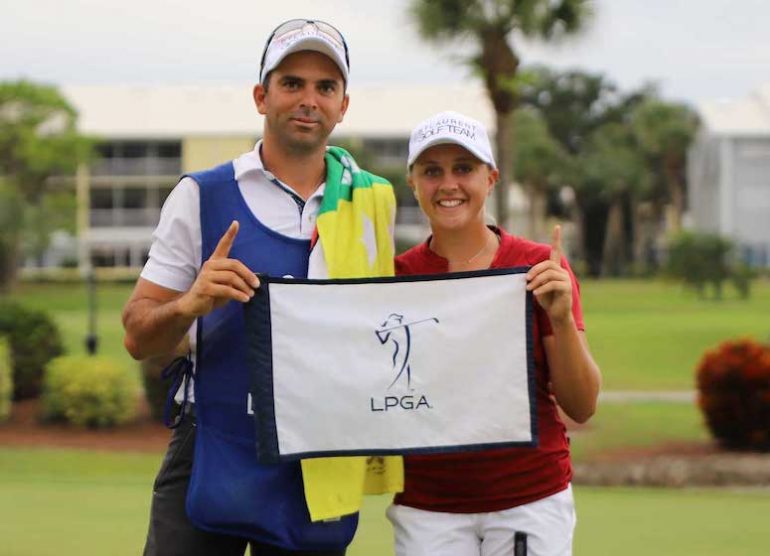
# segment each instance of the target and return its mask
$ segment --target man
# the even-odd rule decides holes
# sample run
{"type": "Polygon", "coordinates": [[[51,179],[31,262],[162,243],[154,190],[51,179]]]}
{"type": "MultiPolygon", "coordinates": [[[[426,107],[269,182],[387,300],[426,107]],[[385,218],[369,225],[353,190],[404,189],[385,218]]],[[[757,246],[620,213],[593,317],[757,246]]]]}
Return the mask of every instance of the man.
{"type": "MultiPolygon", "coordinates": [[[[242,555],[250,542],[252,555],[305,554],[343,554],[356,526],[357,515],[310,523],[307,512],[299,463],[262,466],[256,462],[244,352],[246,347],[241,304],[249,301],[261,284],[254,272],[283,276],[305,277],[317,251],[324,252],[311,244],[325,188],[329,190],[328,166],[338,163],[327,152],[327,138],[348,108],[347,86],[349,65],[347,46],[340,32],[326,23],[307,20],[290,20],[277,27],[266,43],[260,69],[260,82],[252,89],[256,108],[264,117],[264,135],[253,151],[210,171],[183,177],[165,203],[146,265],[124,310],[125,346],[136,360],[173,351],[188,335],[197,362],[195,391],[199,401],[175,430],[155,484],[145,555],[242,555]]],[[[176,400],[193,396],[186,382],[176,400]]]]}

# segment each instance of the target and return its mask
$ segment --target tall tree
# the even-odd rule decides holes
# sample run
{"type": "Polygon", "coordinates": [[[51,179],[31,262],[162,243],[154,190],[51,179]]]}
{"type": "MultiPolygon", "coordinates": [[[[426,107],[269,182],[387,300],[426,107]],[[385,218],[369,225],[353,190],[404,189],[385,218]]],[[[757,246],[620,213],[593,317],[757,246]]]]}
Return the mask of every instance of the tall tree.
{"type": "Polygon", "coordinates": [[[17,189],[0,176],[0,294],[10,287],[8,280],[3,281],[2,277],[13,276],[17,263],[17,255],[22,229],[24,224],[23,219],[24,205],[17,189]]]}
{"type": "Polygon", "coordinates": [[[582,189],[591,188],[608,203],[608,212],[602,252],[601,274],[615,276],[622,274],[631,261],[630,246],[637,231],[632,229],[636,219],[631,216],[631,221],[627,221],[627,215],[632,214],[640,198],[648,192],[652,183],[652,174],[628,126],[616,123],[609,123],[597,129],[592,135],[581,158],[583,170],[582,189]]]}
{"type": "Polygon", "coordinates": [[[645,88],[625,94],[611,81],[601,74],[595,74],[574,70],[562,72],[542,66],[531,66],[522,70],[520,78],[521,103],[538,109],[543,116],[553,137],[560,143],[569,154],[576,155],[582,151],[586,142],[594,131],[606,124],[628,121],[631,111],[639,104],[649,97],[654,95],[654,89],[645,88]]]}
{"type": "Polygon", "coordinates": [[[529,225],[528,236],[533,239],[542,239],[548,235],[543,224],[548,194],[553,192],[559,187],[567,183],[570,173],[567,167],[569,162],[568,156],[562,147],[551,135],[540,113],[530,107],[522,107],[515,112],[514,121],[518,136],[514,162],[516,170],[517,181],[524,187],[529,203],[529,225]]]}
{"type": "Polygon", "coordinates": [[[535,108],[539,111],[551,134],[569,156],[569,164],[572,170],[563,183],[572,186],[575,193],[573,215],[578,233],[578,255],[586,264],[592,275],[599,275],[602,271],[605,241],[611,198],[600,190],[604,181],[586,175],[585,160],[593,136],[603,127],[612,124],[628,124],[633,108],[655,93],[651,88],[625,93],[603,75],[574,71],[561,72],[540,66],[523,69],[519,78],[522,105],[535,108]]]}
{"type": "Polygon", "coordinates": [[[456,41],[475,44],[475,53],[466,60],[482,77],[496,116],[496,146],[501,186],[496,188],[497,220],[504,225],[508,224],[509,186],[513,177],[512,157],[514,130],[511,116],[519,101],[516,78],[520,62],[514,43],[517,33],[524,37],[551,40],[578,32],[590,18],[592,2],[588,0],[411,0],[409,11],[417,23],[420,34],[427,40],[440,43],[456,41]]]}
{"type": "Polygon", "coordinates": [[[636,106],[631,116],[631,122],[636,140],[665,183],[665,196],[673,208],[670,222],[671,232],[676,233],[681,230],[681,219],[685,209],[686,189],[686,162],[687,152],[697,130],[699,118],[689,106],[683,104],[666,102],[658,99],[651,98],[636,106]]]}
{"type": "MultiPolygon", "coordinates": [[[[78,133],[76,127],[77,114],[75,110],[55,88],[22,80],[13,82],[0,82],[0,173],[5,191],[3,197],[16,203],[22,212],[28,214],[40,214],[44,207],[44,197],[50,176],[72,174],[78,163],[86,159],[90,149],[90,142],[78,133]]],[[[24,224],[17,218],[0,218],[1,233],[9,239],[1,242],[0,291],[9,289],[15,280],[20,252],[21,230],[24,224]]]]}

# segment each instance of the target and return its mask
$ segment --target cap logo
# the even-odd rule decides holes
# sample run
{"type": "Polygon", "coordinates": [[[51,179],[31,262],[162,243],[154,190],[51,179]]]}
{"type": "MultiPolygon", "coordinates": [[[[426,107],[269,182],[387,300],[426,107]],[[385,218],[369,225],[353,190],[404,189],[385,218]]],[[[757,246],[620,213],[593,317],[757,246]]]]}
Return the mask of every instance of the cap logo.
{"type": "Polygon", "coordinates": [[[421,142],[426,140],[433,136],[444,133],[447,133],[467,138],[471,140],[475,140],[477,131],[476,126],[460,120],[452,118],[443,119],[431,122],[417,132],[416,141],[421,142]]]}
{"type": "Polygon", "coordinates": [[[422,152],[432,145],[447,144],[454,143],[470,152],[476,158],[494,168],[496,167],[486,130],[480,122],[453,111],[446,111],[435,115],[418,124],[410,136],[407,166],[411,172],[412,166],[422,152]]]}
{"type": "Polygon", "coordinates": [[[294,44],[302,39],[310,37],[320,38],[331,44],[336,48],[340,49],[342,46],[335,42],[326,34],[320,32],[314,24],[305,24],[302,28],[278,38],[275,42],[274,47],[282,51],[289,48],[294,44]]]}
{"type": "Polygon", "coordinates": [[[347,45],[344,38],[336,28],[322,21],[306,19],[292,19],[283,23],[276,28],[267,40],[261,57],[259,75],[261,81],[294,49],[301,50],[302,43],[309,42],[307,50],[314,50],[330,57],[339,67],[346,82],[350,66],[347,45]]]}

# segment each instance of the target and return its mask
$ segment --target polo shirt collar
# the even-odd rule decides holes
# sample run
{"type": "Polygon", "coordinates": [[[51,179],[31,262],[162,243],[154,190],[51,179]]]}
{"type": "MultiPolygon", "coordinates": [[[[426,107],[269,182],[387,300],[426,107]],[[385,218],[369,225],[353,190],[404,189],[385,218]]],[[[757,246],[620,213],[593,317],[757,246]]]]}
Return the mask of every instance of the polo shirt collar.
{"type": "MultiPolygon", "coordinates": [[[[261,156],[261,152],[262,140],[259,140],[251,151],[244,153],[234,160],[234,176],[237,182],[244,177],[252,173],[257,173],[259,177],[256,179],[263,178],[277,184],[281,187],[288,190],[294,194],[296,194],[291,186],[280,181],[268,170],[264,166],[261,156]]],[[[322,196],[325,189],[325,182],[323,182],[311,197],[322,196]]]]}

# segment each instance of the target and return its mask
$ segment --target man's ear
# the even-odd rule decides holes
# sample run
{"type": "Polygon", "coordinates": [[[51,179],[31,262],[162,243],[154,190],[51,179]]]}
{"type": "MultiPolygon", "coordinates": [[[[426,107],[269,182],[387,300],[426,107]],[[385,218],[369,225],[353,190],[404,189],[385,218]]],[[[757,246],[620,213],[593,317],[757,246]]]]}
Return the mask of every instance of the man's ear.
{"type": "Polygon", "coordinates": [[[337,123],[341,123],[343,121],[344,117],[349,105],[349,96],[346,92],[345,94],[342,102],[342,106],[340,114],[337,123]]]}
{"type": "Polygon", "coordinates": [[[265,100],[267,92],[264,86],[261,83],[254,86],[253,91],[253,98],[257,109],[260,114],[264,115],[266,112],[266,104],[265,100]]]}

